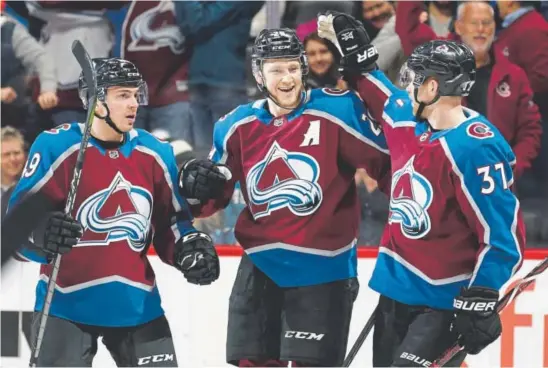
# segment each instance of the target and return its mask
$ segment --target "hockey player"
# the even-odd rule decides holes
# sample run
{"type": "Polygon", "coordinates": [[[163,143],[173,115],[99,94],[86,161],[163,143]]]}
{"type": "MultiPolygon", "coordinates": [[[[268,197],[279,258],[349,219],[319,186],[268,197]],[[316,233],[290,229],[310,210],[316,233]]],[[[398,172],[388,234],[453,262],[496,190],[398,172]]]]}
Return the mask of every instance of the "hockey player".
{"type": "MultiPolygon", "coordinates": [[[[320,35],[336,43],[341,51],[346,75],[356,85],[372,116],[383,129],[392,159],[392,178],[389,222],[381,241],[377,262],[369,286],[381,294],[375,318],[373,366],[428,366],[458,339],[468,353],[477,354],[501,334],[501,321],[495,309],[500,289],[520,267],[525,240],[519,202],[512,191],[514,154],[498,130],[477,112],[461,106],[461,97],[467,95],[475,79],[475,63],[472,51],[465,45],[449,41],[431,41],[415,49],[402,72],[402,85],[406,91],[395,88],[381,71],[375,70],[376,52],[362,26],[352,18],[343,14],[320,16],[319,23],[320,35]]],[[[448,364],[460,366],[465,354],[459,354],[448,364]]]]}
{"type": "MultiPolygon", "coordinates": [[[[170,329],[163,310],[153,271],[146,255],[152,240],[160,259],[181,271],[190,283],[204,285],[215,281],[219,274],[218,258],[209,235],[194,230],[186,202],[174,188],[177,177],[177,168],[171,146],[158,140],[145,131],[133,128],[138,106],[147,102],[147,89],[137,68],[125,59],[93,59],[97,75],[99,99],[73,212],[69,216],[61,212],[64,207],[84,126],[78,123],[66,124],[42,133],[31,147],[27,165],[10,201],[9,226],[25,226],[23,216],[37,218],[36,214],[22,213],[21,209],[38,208],[49,213],[46,222],[35,226],[33,236],[37,249],[21,249],[20,257],[42,263],[36,294],[36,317],[43,308],[47,284],[52,268],[51,261],[58,252],[64,254],[38,361],[38,366],[90,366],[97,351],[97,340],[100,335],[118,366],[177,366],[170,329]],[[34,207],[27,205],[29,200],[34,202],[34,207]]],[[[81,76],[79,93],[87,109],[87,85],[81,76]]],[[[33,341],[35,341],[40,319],[35,317],[32,327],[33,341]]]]}
{"type": "Polygon", "coordinates": [[[262,30],[255,40],[252,59],[254,76],[259,87],[268,98],[238,107],[216,123],[214,133],[214,146],[210,156],[213,161],[189,161],[180,172],[181,193],[188,198],[194,198],[192,209],[197,216],[207,216],[225,207],[230,199],[236,182],[240,183],[247,205],[241,214],[235,228],[235,236],[246,252],[241,261],[230,299],[227,344],[227,362],[237,366],[286,366],[290,360],[294,366],[340,366],[344,358],[353,303],[357,293],[356,269],[357,265],[356,246],[359,218],[359,207],[354,179],[356,168],[365,168],[370,175],[384,183],[383,174],[389,172],[389,161],[382,136],[370,123],[362,102],[354,92],[326,89],[306,90],[307,60],[303,48],[294,31],[287,29],[262,30]],[[223,172],[231,179],[226,182],[223,172]]]}

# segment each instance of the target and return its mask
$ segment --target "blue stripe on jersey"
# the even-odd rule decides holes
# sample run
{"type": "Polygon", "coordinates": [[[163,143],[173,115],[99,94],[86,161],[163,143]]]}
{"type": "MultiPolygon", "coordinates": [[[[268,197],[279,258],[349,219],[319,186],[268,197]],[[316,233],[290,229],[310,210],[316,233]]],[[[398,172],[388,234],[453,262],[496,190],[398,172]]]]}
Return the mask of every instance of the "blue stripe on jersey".
{"type": "Polygon", "coordinates": [[[176,224],[181,236],[187,234],[187,233],[196,231],[192,225],[192,216],[188,204],[179,193],[178,186],[178,169],[173,151],[173,147],[168,142],[164,142],[159,140],[147,131],[140,129],[136,129],[138,136],[133,143],[136,147],[140,146],[156,153],[158,158],[161,160],[160,164],[166,173],[169,180],[166,184],[171,186],[170,190],[172,191],[180,208],[176,211],[184,213],[185,220],[178,220],[176,224]]]}
{"type": "Polygon", "coordinates": [[[441,309],[453,309],[453,298],[460,293],[461,287],[467,286],[470,278],[440,285],[433,285],[413,272],[388,254],[379,252],[375,267],[369,283],[369,287],[382,295],[408,305],[421,305],[441,309]]]}
{"type": "Polygon", "coordinates": [[[252,104],[242,105],[236,108],[218,120],[214,125],[213,142],[213,149],[210,155],[210,159],[215,162],[221,163],[225,163],[226,159],[225,152],[226,154],[226,142],[234,132],[238,126],[256,120],[255,112],[253,106],[254,105],[262,105],[263,101],[259,100],[252,104]]]}
{"type": "Polygon", "coordinates": [[[278,285],[282,287],[294,287],[320,284],[353,277],[357,277],[357,253],[355,245],[349,249],[335,256],[325,256],[278,248],[271,249],[249,253],[248,254],[254,264],[274,281],[278,285]]]}
{"type": "Polygon", "coordinates": [[[376,85],[378,89],[388,96],[383,113],[384,120],[391,126],[408,126],[416,124],[413,109],[413,102],[406,91],[398,88],[390,81],[382,71],[376,70],[364,76],[368,81],[376,85]]]}
{"type": "Polygon", "coordinates": [[[365,141],[370,145],[388,154],[388,149],[384,135],[379,131],[374,126],[365,107],[363,102],[355,91],[339,91],[335,93],[328,89],[314,89],[311,93],[309,101],[304,108],[304,112],[312,110],[319,111],[324,114],[326,113],[338,120],[328,119],[337,123],[345,130],[365,141]]]}
{"type": "MultiPolygon", "coordinates": [[[[81,124],[74,123],[72,124],[64,124],[53,129],[41,133],[35,140],[30,149],[27,162],[23,171],[21,178],[14,189],[8,203],[8,211],[15,206],[28,194],[36,192],[42,188],[51,178],[55,169],[59,166],[66,157],[79,148],[81,137],[81,124]]],[[[47,259],[41,254],[22,246],[19,252],[26,259],[40,263],[47,264],[47,259]]]]}
{"type": "Polygon", "coordinates": [[[483,238],[478,239],[487,246],[478,257],[471,285],[500,289],[513,275],[521,261],[522,256],[516,233],[517,219],[519,207],[519,201],[509,187],[513,180],[513,175],[511,163],[515,161],[515,156],[510,147],[498,130],[487,121],[480,117],[469,122],[456,134],[448,135],[440,139],[448,157],[452,161],[454,170],[459,177],[463,191],[468,201],[476,213],[476,221],[484,230],[483,238]],[[481,139],[470,137],[467,133],[467,127],[478,121],[488,126],[490,130],[495,133],[493,137],[481,139]]]}
{"type": "Polygon", "coordinates": [[[47,131],[42,132],[35,140],[30,149],[27,162],[21,178],[17,184],[10,198],[8,209],[18,203],[25,194],[30,191],[34,191],[38,188],[37,184],[41,187],[53,173],[56,168],[71,150],[74,146],[79,144],[81,139],[81,131],[80,124],[75,123],[73,124],[65,124],[57,128],[47,131]]]}
{"type": "MultiPolygon", "coordinates": [[[[57,317],[80,323],[89,325],[115,327],[125,327],[141,325],[159,317],[164,314],[161,304],[160,296],[156,286],[150,292],[119,282],[115,281],[104,284],[97,285],[71,292],[65,293],[55,290],[53,298],[55,302],[51,304],[50,314],[57,317]]],[[[47,281],[40,280],[36,289],[36,296],[35,311],[42,311],[47,288],[47,281]]]]}

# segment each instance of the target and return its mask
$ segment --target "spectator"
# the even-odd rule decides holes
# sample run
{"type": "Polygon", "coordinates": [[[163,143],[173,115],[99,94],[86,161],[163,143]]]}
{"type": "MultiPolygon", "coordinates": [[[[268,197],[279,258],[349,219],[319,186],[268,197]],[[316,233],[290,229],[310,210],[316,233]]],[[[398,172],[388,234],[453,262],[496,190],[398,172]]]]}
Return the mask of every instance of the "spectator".
{"type": "Polygon", "coordinates": [[[456,1],[429,1],[427,6],[428,18],[428,22],[430,26],[438,37],[446,37],[451,31],[451,25],[455,11],[457,3],[456,1]]]}
{"type": "Polygon", "coordinates": [[[394,4],[389,1],[371,1],[362,1],[362,15],[364,25],[369,24],[366,28],[371,32],[372,42],[377,48],[379,52],[379,58],[377,62],[378,67],[386,73],[389,79],[393,81],[397,80],[399,71],[406,59],[402,48],[400,39],[395,29],[395,13],[394,4]]]}
{"type": "Polygon", "coordinates": [[[347,89],[347,85],[340,77],[338,70],[338,64],[335,60],[339,53],[335,46],[328,41],[318,36],[317,32],[313,32],[304,38],[304,47],[307,55],[309,67],[309,72],[307,80],[307,84],[312,88],[321,88],[326,87],[330,88],[347,89]]]}
{"type": "Polygon", "coordinates": [[[507,57],[513,63],[521,67],[528,76],[532,89],[535,94],[535,100],[539,106],[544,120],[548,122],[548,22],[526,1],[498,1],[499,14],[503,20],[503,30],[498,34],[495,48],[507,57]]]}
{"type": "Polygon", "coordinates": [[[319,13],[324,13],[329,10],[350,14],[353,12],[354,5],[352,1],[318,1],[314,2],[310,1],[287,1],[286,4],[285,12],[282,19],[282,27],[293,28],[293,29],[297,28],[300,24],[308,22],[316,18],[319,13]]]}
{"type": "Polygon", "coordinates": [[[188,95],[188,62],[190,53],[180,28],[178,27],[174,12],[174,3],[170,0],[162,1],[132,1],[126,14],[122,27],[121,57],[133,62],[141,72],[148,86],[149,96],[148,106],[141,107],[138,112],[134,127],[153,131],[157,129],[163,129],[168,131],[172,139],[183,139],[188,141],[192,140],[189,96],[188,95]]]}
{"type": "Polygon", "coordinates": [[[198,156],[205,157],[211,148],[214,122],[237,106],[247,102],[247,95],[245,79],[246,73],[245,59],[246,55],[246,46],[249,36],[251,21],[263,5],[263,1],[244,2],[240,1],[178,1],[174,2],[177,22],[187,42],[187,47],[192,49],[192,54],[189,66],[189,82],[190,104],[193,138],[189,143],[192,144],[198,156]]]}
{"type": "Polygon", "coordinates": [[[9,111],[3,111],[4,118],[10,114],[11,118],[6,121],[17,121],[23,129],[32,130],[32,127],[24,126],[31,101],[26,98],[27,92],[27,76],[37,73],[40,83],[40,92],[37,98],[37,103],[44,111],[56,106],[58,102],[56,91],[56,83],[55,66],[52,58],[50,58],[45,49],[29,34],[27,30],[14,19],[4,13],[0,15],[1,27],[2,52],[1,59],[1,94],[2,108],[9,111]]]}
{"type": "MultiPolygon", "coordinates": [[[[59,100],[57,107],[52,111],[51,117],[56,125],[64,123],[85,120],[85,113],[77,93],[78,80],[81,70],[79,65],[72,54],[70,45],[77,39],[83,43],[92,58],[103,57],[108,57],[112,49],[113,41],[113,36],[110,23],[105,16],[105,11],[104,7],[110,5],[105,1],[50,1],[27,1],[26,5],[29,11],[29,15],[44,22],[41,32],[40,41],[48,54],[54,61],[55,65],[63,66],[57,69],[56,77],[59,100]]],[[[119,7],[120,2],[110,2],[119,7]]]]}
{"type": "MultiPolygon", "coordinates": [[[[476,59],[477,72],[476,81],[464,103],[483,114],[496,126],[511,145],[517,157],[514,177],[519,178],[532,164],[533,159],[538,155],[542,130],[537,106],[532,100],[532,92],[526,76],[523,70],[495,52],[492,46],[495,31],[494,10],[490,5],[484,2],[467,2],[459,5],[455,26],[458,34],[449,33],[448,38],[456,40],[460,39],[473,49],[476,59]]],[[[397,9],[396,28],[403,44],[410,50],[417,46],[414,42],[424,42],[437,38],[436,35],[428,25],[419,22],[419,17],[422,10],[420,1],[401,2],[397,9]]]]}
{"type": "MultiPolygon", "coordinates": [[[[534,94],[534,100],[538,104],[542,118],[544,131],[548,131],[548,21],[533,8],[533,2],[521,1],[497,1],[500,15],[503,20],[503,29],[498,35],[495,48],[506,56],[511,62],[520,66],[526,72],[534,94]]],[[[544,134],[541,144],[541,150],[537,160],[533,164],[532,178],[536,183],[536,188],[532,187],[527,190],[532,191],[537,191],[548,197],[548,134],[544,134]]]]}
{"type": "Polygon", "coordinates": [[[1,207],[2,219],[7,209],[7,204],[12,191],[20,176],[24,168],[26,157],[24,136],[18,130],[10,126],[7,126],[1,129],[1,207]]]}

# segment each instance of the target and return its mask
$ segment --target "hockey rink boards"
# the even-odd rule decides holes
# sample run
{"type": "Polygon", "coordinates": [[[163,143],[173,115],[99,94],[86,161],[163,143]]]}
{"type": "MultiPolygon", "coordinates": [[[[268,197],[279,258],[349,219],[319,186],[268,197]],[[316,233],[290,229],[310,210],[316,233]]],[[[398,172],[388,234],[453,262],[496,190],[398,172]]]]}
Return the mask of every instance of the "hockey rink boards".
{"type": "MultiPolygon", "coordinates": [[[[179,366],[190,367],[229,367],[225,362],[225,349],[228,301],[242,248],[234,246],[221,246],[218,251],[221,256],[221,275],[219,280],[210,286],[189,285],[179,271],[162,263],[156,255],[150,255],[151,262],[156,274],[164,308],[172,330],[179,366]]],[[[464,364],[469,367],[548,367],[548,273],[545,273],[502,312],[503,334],[499,339],[477,356],[468,356],[464,364]]],[[[3,270],[1,279],[2,347],[1,367],[27,367],[30,355],[28,340],[28,328],[34,303],[34,294],[39,268],[38,264],[12,262],[3,270]]],[[[354,309],[348,349],[354,342],[376,304],[379,296],[366,286],[374,266],[376,249],[360,248],[358,265],[361,288],[354,309]]],[[[528,250],[522,268],[512,280],[523,276],[548,254],[546,250],[528,250]]],[[[353,362],[353,367],[371,367],[372,332],[353,362]]],[[[99,342],[99,350],[94,362],[93,367],[116,367],[106,350],[99,342]]],[[[500,295],[508,288],[506,284],[500,295]]]]}

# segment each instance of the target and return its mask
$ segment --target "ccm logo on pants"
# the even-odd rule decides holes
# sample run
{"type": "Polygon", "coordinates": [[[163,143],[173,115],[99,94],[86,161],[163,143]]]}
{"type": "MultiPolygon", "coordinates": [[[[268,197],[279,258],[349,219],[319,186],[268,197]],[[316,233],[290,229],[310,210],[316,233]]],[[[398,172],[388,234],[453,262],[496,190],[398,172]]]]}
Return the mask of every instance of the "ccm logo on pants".
{"type": "Polygon", "coordinates": [[[158,355],[148,356],[139,358],[138,363],[138,365],[143,365],[148,364],[152,362],[153,363],[168,361],[173,361],[174,359],[174,354],[160,354],[158,355]]]}
{"type": "Polygon", "coordinates": [[[324,336],[324,334],[317,334],[309,332],[293,331],[286,331],[285,336],[285,338],[294,338],[298,339],[315,340],[320,341],[324,336]]]}

